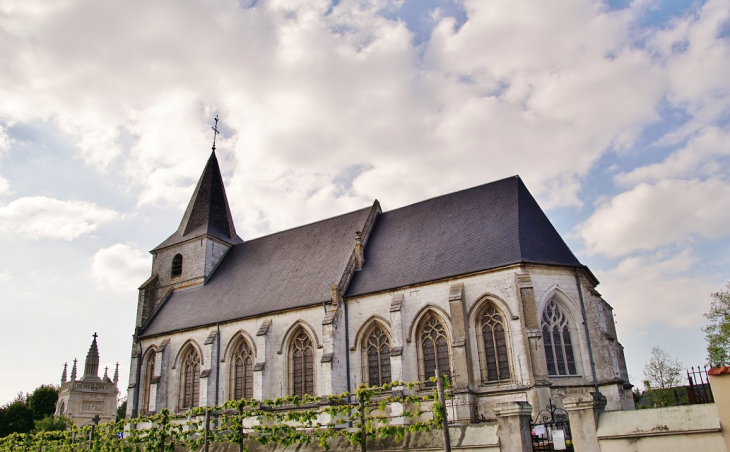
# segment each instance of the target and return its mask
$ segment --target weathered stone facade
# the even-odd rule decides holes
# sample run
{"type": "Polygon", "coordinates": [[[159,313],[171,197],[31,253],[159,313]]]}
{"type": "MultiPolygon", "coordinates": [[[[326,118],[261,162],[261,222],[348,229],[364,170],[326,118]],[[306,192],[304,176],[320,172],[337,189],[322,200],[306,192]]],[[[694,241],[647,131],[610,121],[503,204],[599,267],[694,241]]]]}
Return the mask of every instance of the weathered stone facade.
{"type": "MultiPolygon", "coordinates": [[[[165,408],[178,412],[186,409],[185,388],[182,369],[192,369],[200,384],[193,400],[199,405],[221,404],[235,396],[233,352],[242,342],[251,347],[253,398],[277,398],[293,392],[293,359],[289,352],[295,336],[303,331],[312,341],[314,393],[322,396],[351,390],[369,379],[364,344],[375,326],[388,336],[388,377],[393,381],[425,381],[428,356],[420,337],[424,319],[434,318],[446,329],[448,356],[454,387],[449,415],[466,421],[477,418],[496,419],[495,411],[499,403],[528,402],[536,412],[551,399],[559,404],[566,397],[594,392],[596,386],[607,398],[607,411],[634,408],[622,347],[617,340],[611,308],[596,290],[597,280],[585,266],[525,261],[354,295],[347,292],[351,279],[368,268],[368,242],[381,214],[377,201],[369,211],[364,210],[339,277],[327,282],[332,288],[325,301],[271,310],[258,306],[255,314],[197,322],[193,318],[169,327],[153,326],[160,311],[176,309],[177,321],[202,306],[215,306],[219,294],[205,301],[207,280],[216,277],[216,266],[226,264],[227,255],[240,240],[230,224],[231,235],[180,235],[153,250],[154,260],[151,278],[140,288],[137,327],[131,362],[128,417],[165,408]],[[491,339],[485,335],[484,316],[488,309],[499,325],[491,339]],[[181,276],[171,277],[171,261],[176,254],[182,254],[184,264],[181,276]],[[560,328],[547,332],[546,311],[560,317],[560,328]],[[188,368],[182,362],[192,349],[199,361],[188,368]],[[494,359],[500,359],[501,378],[494,379],[494,359]],[[546,337],[552,351],[546,354],[546,337]]],[[[305,268],[296,266],[289,284],[301,284],[307,277],[306,265],[316,265],[316,250],[295,242],[292,251],[283,250],[274,257],[253,255],[245,265],[255,265],[254,258],[299,259],[305,268]]],[[[207,172],[218,167],[213,154],[190,205],[199,205],[207,172]]],[[[240,284],[224,295],[239,293],[242,301],[251,285],[240,284]]],[[[186,225],[193,207],[189,207],[179,231],[191,229],[186,225]]],[[[231,221],[229,213],[209,221],[231,221]]],[[[230,278],[233,270],[226,268],[225,278],[230,278]]],[[[207,310],[198,312],[214,319],[207,310]]]]}
{"type": "Polygon", "coordinates": [[[112,380],[108,377],[108,367],[101,379],[98,375],[99,357],[95,333],[94,337],[85,361],[84,375],[77,380],[77,360],[74,359],[70,380],[67,381],[67,369],[65,364],[62,376],[58,402],[57,402],[55,415],[61,415],[70,419],[78,426],[87,425],[94,422],[102,423],[115,421],[117,412],[117,396],[119,392],[117,388],[118,378],[118,363],[112,380]]]}

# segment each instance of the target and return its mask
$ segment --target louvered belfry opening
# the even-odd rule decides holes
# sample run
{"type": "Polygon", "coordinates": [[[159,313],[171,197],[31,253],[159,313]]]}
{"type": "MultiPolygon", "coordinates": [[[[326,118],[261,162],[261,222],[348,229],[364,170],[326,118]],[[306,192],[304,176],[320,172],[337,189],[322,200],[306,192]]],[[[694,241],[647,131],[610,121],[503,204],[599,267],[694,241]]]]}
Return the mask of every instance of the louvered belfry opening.
{"type": "Polygon", "coordinates": [[[171,268],[171,277],[174,278],[179,276],[182,274],[183,264],[183,256],[180,254],[176,254],[173,258],[171,268]]]}

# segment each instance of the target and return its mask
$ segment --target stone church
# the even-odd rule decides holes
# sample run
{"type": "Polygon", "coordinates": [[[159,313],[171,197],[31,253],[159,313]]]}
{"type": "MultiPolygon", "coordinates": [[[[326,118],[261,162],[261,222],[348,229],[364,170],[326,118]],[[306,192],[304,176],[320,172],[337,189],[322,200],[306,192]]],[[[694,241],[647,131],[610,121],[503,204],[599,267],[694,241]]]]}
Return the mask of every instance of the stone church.
{"type": "MultiPolygon", "coordinates": [[[[151,277],[140,286],[128,394],[128,417],[169,409],[176,412],[244,397],[258,399],[307,394],[324,396],[354,390],[359,384],[378,385],[393,381],[425,381],[438,370],[452,378],[454,402],[448,414],[463,421],[494,418],[495,403],[526,400],[537,410],[553,400],[559,404],[566,395],[599,391],[608,398],[608,411],[634,408],[622,346],[617,339],[611,306],[598,294],[596,276],[575,257],[520,179],[516,176],[383,212],[377,200],[369,207],[246,241],[236,234],[215,151],[210,156],[177,231],[151,251],[153,258],[151,277]]],[[[428,382],[419,387],[430,391],[428,382]]]]}

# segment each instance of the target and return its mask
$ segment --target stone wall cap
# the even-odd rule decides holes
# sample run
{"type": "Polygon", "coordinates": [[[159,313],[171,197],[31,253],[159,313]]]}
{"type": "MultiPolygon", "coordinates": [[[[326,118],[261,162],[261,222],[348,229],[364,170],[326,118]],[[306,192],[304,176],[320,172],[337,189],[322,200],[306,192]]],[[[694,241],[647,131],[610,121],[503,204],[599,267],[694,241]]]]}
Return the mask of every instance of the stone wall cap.
{"type": "Polygon", "coordinates": [[[717,368],[713,368],[708,371],[708,374],[714,376],[726,374],[730,374],[730,366],[724,366],[717,368]]]}
{"type": "Polygon", "coordinates": [[[608,400],[602,394],[593,392],[589,394],[584,394],[574,395],[566,397],[563,401],[564,408],[569,411],[572,410],[577,410],[597,408],[602,408],[606,406],[608,400]]]}
{"type": "Polygon", "coordinates": [[[515,401],[511,402],[506,402],[496,403],[494,411],[496,416],[499,417],[514,416],[518,416],[522,415],[531,416],[532,412],[532,407],[529,402],[521,401],[515,401]]]}

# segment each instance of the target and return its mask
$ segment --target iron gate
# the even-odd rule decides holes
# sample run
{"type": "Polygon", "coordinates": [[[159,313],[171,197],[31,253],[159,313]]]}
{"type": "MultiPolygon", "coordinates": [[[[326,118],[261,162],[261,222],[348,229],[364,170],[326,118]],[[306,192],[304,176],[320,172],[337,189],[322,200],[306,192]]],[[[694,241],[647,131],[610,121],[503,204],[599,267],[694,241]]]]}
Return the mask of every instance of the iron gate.
{"type": "Polygon", "coordinates": [[[563,450],[570,451],[574,451],[569,421],[568,414],[565,410],[554,405],[550,397],[549,403],[544,410],[540,411],[531,423],[531,433],[533,449],[534,452],[563,450]]]}

